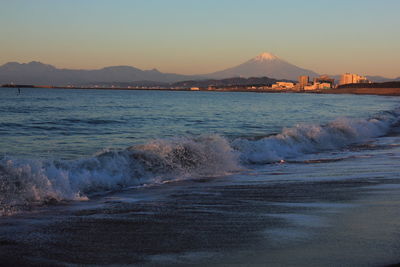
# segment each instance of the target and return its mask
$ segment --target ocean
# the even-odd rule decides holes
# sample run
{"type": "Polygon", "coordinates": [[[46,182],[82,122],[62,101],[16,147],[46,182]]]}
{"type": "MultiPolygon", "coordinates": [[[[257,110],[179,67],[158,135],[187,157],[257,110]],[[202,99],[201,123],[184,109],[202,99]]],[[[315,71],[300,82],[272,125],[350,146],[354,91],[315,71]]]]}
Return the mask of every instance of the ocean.
{"type": "Polygon", "coordinates": [[[90,90],[22,88],[20,93],[14,88],[0,88],[0,261],[9,265],[147,265],[215,265],[224,264],[282,266],[382,266],[400,262],[400,215],[399,211],[400,199],[400,106],[398,97],[377,96],[275,93],[142,91],[126,90],[90,90]]]}

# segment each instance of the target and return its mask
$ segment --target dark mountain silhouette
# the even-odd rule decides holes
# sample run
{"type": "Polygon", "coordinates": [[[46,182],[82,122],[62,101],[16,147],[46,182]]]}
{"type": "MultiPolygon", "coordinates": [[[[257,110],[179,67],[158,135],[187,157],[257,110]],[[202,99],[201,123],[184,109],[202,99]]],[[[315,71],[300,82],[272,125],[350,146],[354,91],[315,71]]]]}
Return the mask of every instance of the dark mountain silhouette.
{"type": "Polygon", "coordinates": [[[201,79],[200,76],[183,75],[167,73],[162,73],[155,69],[149,70],[143,70],[129,66],[119,66],[107,67],[95,70],[85,70],[59,69],[51,65],[44,64],[39,62],[33,62],[22,64],[15,62],[9,62],[0,67],[0,84],[13,83],[18,84],[63,85],[73,84],[74,85],[84,85],[98,83],[127,82],[143,81],[166,82],[175,82],[184,80],[201,79]]]}

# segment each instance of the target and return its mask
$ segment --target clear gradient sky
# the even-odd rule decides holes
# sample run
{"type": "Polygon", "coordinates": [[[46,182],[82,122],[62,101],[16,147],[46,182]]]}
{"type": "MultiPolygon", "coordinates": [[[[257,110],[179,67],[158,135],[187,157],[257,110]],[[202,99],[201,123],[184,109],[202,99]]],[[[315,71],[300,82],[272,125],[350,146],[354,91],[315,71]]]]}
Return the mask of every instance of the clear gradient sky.
{"type": "Polygon", "coordinates": [[[91,69],[114,65],[129,65],[144,69],[156,68],[163,72],[173,72],[185,74],[198,74],[212,72],[239,64],[263,52],[271,52],[293,64],[321,73],[336,74],[345,72],[392,77],[400,76],[400,0],[209,0],[0,0],[0,65],[10,61],[27,62],[35,60],[62,68],[91,69]]]}

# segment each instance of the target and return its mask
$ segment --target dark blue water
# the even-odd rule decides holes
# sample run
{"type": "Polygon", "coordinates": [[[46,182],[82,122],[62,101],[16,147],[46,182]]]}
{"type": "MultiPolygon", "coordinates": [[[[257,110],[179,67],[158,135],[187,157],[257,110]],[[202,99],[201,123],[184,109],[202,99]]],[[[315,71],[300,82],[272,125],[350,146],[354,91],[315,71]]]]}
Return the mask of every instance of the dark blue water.
{"type": "Polygon", "coordinates": [[[281,132],[284,127],[291,127],[301,123],[323,124],[339,117],[366,118],[384,110],[392,110],[398,103],[397,99],[377,96],[280,94],[199,92],[88,90],[22,89],[20,96],[15,89],[2,88],[0,92],[0,154],[22,157],[73,159],[90,156],[105,148],[125,148],[129,146],[146,143],[153,139],[157,139],[208,134],[217,134],[232,139],[239,137],[258,138],[281,132]]]}

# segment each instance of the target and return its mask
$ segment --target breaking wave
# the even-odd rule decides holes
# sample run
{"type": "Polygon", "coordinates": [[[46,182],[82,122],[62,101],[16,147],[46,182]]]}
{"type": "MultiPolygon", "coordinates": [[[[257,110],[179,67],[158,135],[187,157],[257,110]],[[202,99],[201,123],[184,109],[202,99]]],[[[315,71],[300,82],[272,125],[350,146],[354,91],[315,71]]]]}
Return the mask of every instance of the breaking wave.
{"type": "Polygon", "coordinates": [[[144,184],[159,183],[167,181],[199,176],[214,176],[223,175],[238,169],[238,160],[227,140],[217,135],[194,138],[177,138],[169,140],[156,140],[144,145],[136,146],[119,151],[103,151],[90,158],[72,161],[50,160],[27,160],[4,158],[0,161],[0,215],[11,214],[19,210],[28,208],[33,205],[57,202],[64,200],[83,200],[94,193],[121,189],[126,187],[144,184]]]}
{"type": "Polygon", "coordinates": [[[160,183],[173,180],[197,177],[225,175],[240,170],[242,165],[271,163],[300,157],[305,154],[341,148],[354,144],[365,142],[366,140],[388,134],[399,122],[400,108],[390,112],[384,112],[372,118],[366,119],[359,119],[339,118],[324,125],[306,124],[300,124],[290,128],[286,128],[279,134],[256,140],[240,138],[229,141],[225,138],[218,135],[201,136],[194,138],[175,138],[167,140],[155,140],[149,143],[117,151],[111,150],[105,150],[92,157],[78,160],[35,160],[17,159],[6,157],[0,159],[0,215],[8,215],[22,209],[28,209],[34,205],[51,203],[68,200],[84,200],[96,193],[120,189],[137,185],[160,183]]]}
{"type": "Polygon", "coordinates": [[[365,142],[368,139],[386,135],[394,127],[399,123],[400,109],[382,113],[373,118],[363,119],[338,118],[325,125],[307,124],[298,124],[291,128],[286,128],[279,134],[254,141],[246,139],[237,139],[232,142],[232,146],[235,150],[240,151],[240,158],[242,162],[259,164],[264,163],[276,162],[290,158],[294,158],[306,154],[329,150],[338,149],[354,144],[365,142]]]}

